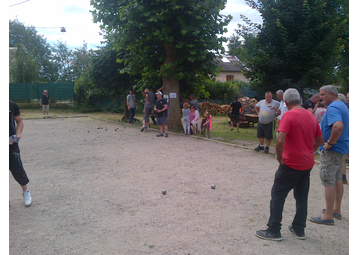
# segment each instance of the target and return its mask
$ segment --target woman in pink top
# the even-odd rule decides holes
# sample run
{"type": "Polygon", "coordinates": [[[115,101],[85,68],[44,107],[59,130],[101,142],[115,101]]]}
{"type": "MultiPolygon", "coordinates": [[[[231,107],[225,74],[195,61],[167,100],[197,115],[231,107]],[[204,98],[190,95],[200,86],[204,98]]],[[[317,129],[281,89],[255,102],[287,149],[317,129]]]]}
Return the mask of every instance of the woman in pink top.
{"type": "Polygon", "coordinates": [[[195,135],[196,135],[199,130],[200,124],[200,115],[198,109],[197,111],[194,105],[192,105],[191,108],[189,115],[189,119],[190,123],[193,127],[193,131],[195,135]]]}
{"type": "Polygon", "coordinates": [[[327,109],[323,107],[324,106],[320,103],[318,108],[316,110],[314,114],[318,121],[318,123],[320,123],[322,118],[325,113],[327,109]]]}

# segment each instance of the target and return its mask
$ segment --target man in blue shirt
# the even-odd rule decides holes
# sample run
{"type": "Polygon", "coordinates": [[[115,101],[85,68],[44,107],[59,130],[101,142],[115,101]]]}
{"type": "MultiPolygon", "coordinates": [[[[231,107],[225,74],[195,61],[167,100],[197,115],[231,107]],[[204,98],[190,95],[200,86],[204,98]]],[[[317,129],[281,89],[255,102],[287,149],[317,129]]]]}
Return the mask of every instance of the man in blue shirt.
{"type": "Polygon", "coordinates": [[[342,169],[346,156],[349,152],[349,113],[348,109],[344,103],[338,99],[338,93],[336,88],[331,85],[327,85],[320,88],[320,98],[327,110],[321,121],[321,127],[324,138],[324,144],[320,146],[321,155],[319,168],[321,181],[325,188],[326,209],[323,210],[324,215],[321,217],[311,217],[310,220],[315,223],[330,225],[334,225],[334,218],[338,219],[342,219],[341,212],[341,203],[343,195],[342,169]]]}

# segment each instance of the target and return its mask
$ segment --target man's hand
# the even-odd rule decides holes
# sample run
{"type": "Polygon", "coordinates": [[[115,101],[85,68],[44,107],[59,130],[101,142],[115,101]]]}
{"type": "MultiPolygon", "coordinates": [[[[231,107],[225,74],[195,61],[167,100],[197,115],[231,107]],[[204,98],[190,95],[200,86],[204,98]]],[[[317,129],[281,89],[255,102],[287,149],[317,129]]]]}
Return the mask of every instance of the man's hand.
{"type": "Polygon", "coordinates": [[[323,146],[323,149],[327,151],[328,149],[332,147],[333,146],[329,145],[326,141],[323,146]]]}
{"type": "Polygon", "coordinates": [[[277,157],[277,161],[282,165],[284,165],[284,162],[282,157],[278,158],[280,157],[277,157]]]}

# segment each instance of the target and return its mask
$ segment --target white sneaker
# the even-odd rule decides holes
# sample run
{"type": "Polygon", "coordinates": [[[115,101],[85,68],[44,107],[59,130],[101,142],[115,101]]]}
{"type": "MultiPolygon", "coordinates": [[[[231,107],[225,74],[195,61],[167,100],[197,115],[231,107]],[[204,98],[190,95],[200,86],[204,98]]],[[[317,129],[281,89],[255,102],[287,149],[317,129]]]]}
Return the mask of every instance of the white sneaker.
{"type": "Polygon", "coordinates": [[[24,202],[25,206],[29,206],[32,202],[32,198],[29,190],[28,190],[24,192],[23,193],[24,202]]]}

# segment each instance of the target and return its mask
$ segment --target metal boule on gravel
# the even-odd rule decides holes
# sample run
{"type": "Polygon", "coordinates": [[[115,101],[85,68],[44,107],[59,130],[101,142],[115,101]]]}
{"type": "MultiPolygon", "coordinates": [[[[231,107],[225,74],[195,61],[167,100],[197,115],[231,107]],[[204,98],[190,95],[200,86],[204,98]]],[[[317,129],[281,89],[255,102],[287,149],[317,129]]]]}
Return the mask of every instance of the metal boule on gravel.
{"type": "Polygon", "coordinates": [[[211,188],[214,189],[215,189],[215,184],[211,184],[211,188]]]}
{"type": "Polygon", "coordinates": [[[165,196],[167,192],[164,188],[162,191],[163,196],[164,194],[165,196]]]}

